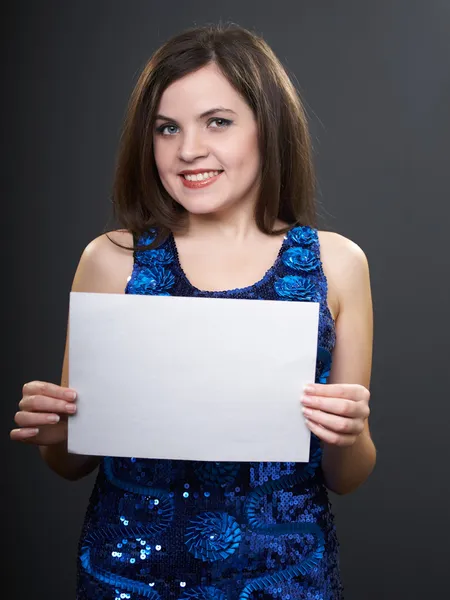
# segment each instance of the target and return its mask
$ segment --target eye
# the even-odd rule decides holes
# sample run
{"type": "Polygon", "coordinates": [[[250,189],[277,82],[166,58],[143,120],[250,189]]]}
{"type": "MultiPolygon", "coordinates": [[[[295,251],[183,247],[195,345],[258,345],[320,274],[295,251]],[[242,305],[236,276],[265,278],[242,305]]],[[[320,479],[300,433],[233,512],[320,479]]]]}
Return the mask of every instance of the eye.
{"type": "Polygon", "coordinates": [[[176,125],[172,124],[165,124],[158,127],[157,126],[156,132],[161,135],[168,136],[174,135],[177,132],[174,132],[173,129],[178,129],[176,125]],[[167,130],[172,130],[167,133],[165,131],[167,130]]]}
{"type": "Polygon", "coordinates": [[[214,118],[209,121],[209,124],[216,123],[218,127],[213,127],[213,129],[216,128],[225,128],[231,125],[232,121],[227,119],[221,118],[214,118]]]}

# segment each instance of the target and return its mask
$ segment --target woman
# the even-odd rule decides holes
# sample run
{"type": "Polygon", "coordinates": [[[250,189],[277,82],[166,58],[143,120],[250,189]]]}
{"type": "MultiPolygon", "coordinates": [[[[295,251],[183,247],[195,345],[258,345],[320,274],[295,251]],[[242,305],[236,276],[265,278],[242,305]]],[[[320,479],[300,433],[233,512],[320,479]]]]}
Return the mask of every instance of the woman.
{"type": "Polygon", "coordinates": [[[83,251],[73,282],[72,291],[320,302],[316,381],[299,400],[312,435],[310,463],[227,463],[87,457],[67,454],[67,418],[76,412],[75,391],[68,388],[67,345],[60,386],[44,382],[26,383],[15,419],[18,427],[11,432],[12,439],[38,445],[43,458],[59,475],[75,481],[100,465],[80,541],[77,599],[162,598],[243,599],[254,597],[341,599],[342,595],[336,535],[326,489],[342,494],[352,491],[367,479],[375,464],[375,450],[368,427],[373,318],[368,264],[362,249],[344,236],[315,229],[314,182],[307,122],[298,94],[277,58],[261,38],[240,27],[207,27],[190,29],[166,42],[147,63],[131,96],[120,148],[114,186],[115,211],[124,228],[96,238],[83,251]]]}

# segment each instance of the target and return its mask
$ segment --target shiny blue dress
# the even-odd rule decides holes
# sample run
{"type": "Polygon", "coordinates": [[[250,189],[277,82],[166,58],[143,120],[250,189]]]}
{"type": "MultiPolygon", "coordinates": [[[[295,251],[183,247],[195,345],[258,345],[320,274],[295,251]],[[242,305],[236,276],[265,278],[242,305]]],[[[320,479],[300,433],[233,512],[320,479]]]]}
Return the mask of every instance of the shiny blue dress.
{"type": "MultiPolygon", "coordinates": [[[[321,448],[318,438],[312,434],[310,463],[228,463],[105,457],[102,461],[89,503],[79,544],[77,600],[257,600],[337,600],[342,598],[336,531],[321,468],[321,448]]],[[[260,281],[249,287],[219,292],[204,292],[192,286],[181,268],[173,235],[155,249],[135,252],[133,273],[127,285],[126,294],[140,294],[320,302],[316,382],[326,383],[335,342],[335,326],[327,304],[327,283],[322,267],[317,230],[303,225],[290,230],[286,235],[276,261],[260,281]]],[[[154,233],[150,232],[139,241],[146,244],[154,239],[154,233]]]]}

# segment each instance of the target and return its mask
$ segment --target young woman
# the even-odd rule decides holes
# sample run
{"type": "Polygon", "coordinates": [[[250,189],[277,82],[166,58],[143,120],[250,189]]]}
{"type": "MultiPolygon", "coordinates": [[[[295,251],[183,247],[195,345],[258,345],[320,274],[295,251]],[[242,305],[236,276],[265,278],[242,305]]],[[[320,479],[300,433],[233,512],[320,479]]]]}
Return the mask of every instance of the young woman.
{"type": "Polygon", "coordinates": [[[61,476],[75,481],[100,466],[86,516],[79,547],[78,600],[125,598],[228,600],[270,597],[297,600],[311,598],[334,600],[343,597],[338,562],[338,545],[326,488],[340,494],[351,492],[367,479],[375,464],[375,449],[368,428],[373,322],[368,262],[361,248],[340,234],[316,230],[313,169],[307,123],[299,96],[277,57],[261,38],[239,26],[191,28],[165,43],[147,63],[131,96],[120,148],[114,186],[115,210],[124,228],[96,238],[83,251],[73,282],[73,291],[320,302],[316,381],[299,400],[312,433],[310,463],[223,463],[78,456],[67,453],[67,419],[76,412],[76,390],[69,390],[67,349],[60,386],[45,382],[25,383],[11,439],[38,445],[44,461],[61,476]]]}

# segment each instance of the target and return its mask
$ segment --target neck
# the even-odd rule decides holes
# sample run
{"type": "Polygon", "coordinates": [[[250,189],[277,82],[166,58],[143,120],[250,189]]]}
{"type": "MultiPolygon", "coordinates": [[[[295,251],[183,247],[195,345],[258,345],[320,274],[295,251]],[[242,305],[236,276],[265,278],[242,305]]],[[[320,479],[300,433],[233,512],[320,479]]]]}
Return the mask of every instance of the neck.
{"type": "Polygon", "coordinates": [[[238,210],[234,209],[230,209],[215,213],[203,214],[189,214],[187,224],[186,233],[189,237],[204,238],[214,236],[237,241],[247,239],[259,233],[254,216],[254,206],[244,206],[241,204],[238,210]]]}

